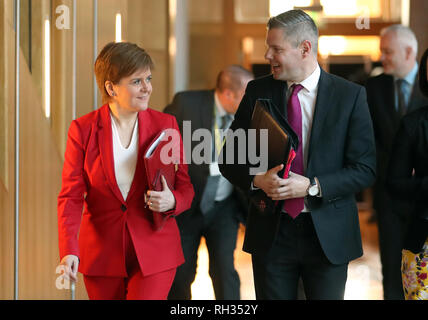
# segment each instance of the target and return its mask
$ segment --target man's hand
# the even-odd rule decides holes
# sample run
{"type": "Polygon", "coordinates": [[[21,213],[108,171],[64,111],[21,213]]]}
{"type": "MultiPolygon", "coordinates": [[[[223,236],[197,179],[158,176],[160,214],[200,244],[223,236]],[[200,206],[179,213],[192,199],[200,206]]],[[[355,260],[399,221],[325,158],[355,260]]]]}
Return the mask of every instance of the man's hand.
{"type": "Polygon", "coordinates": [[[284,166],[281,164],[269,170],[265,173],[264,174],[256,175],[253,180],[253,186],[261,189],[268,195],[276,192],[281,185],[281,181],[282,179],[278,176],[278,172],[282,170],[284,166]]]}
{"type": "Polygon", "coordinates": [[[304,176],[290,172],[288,179],[281,179],[281,186],[274,192],[267,195],[273,199],[271,200],[280,200],[296,198],[302,198],[308,195],[307,191],[310,184],[310,179],[304,176]]]}
{"type": "Polygon", "coordinates": [[[273,200],[280,200],[305,197],[307,195],[307,191],[310,184],[310,180],[306,177],[292,172],[289,173],[289,177],[285,179],[280,178],[277,173],[283,169],[283,165],[279,165],[267,171],[265,174],[255,176],[253,183],[254,186],[260,188],[273,200]]]}

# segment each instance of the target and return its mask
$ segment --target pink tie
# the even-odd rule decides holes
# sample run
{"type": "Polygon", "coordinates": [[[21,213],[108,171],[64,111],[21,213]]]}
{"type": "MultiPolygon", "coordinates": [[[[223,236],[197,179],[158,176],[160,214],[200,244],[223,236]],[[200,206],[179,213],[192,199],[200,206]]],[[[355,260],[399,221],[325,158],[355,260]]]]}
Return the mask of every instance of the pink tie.
{"type": "MultiPolygon", "coordinates": [[[[295,158],[291,165],[291,171],[298,174],[303,175],[304,171],[303,161],[302,142],[302,119],[301,106],[297,95],[299,91],[304,87],[299,84],[293,84],[292,87],[292,92],[289,98],[287,106],[288,121],[290,125],[295,132],[298,136],[299,140],[299,145],[296,154],[295,158]]],[[[291,199],[285,200],[283,208],[285,212],[286,212],[294,219],[300,214],[304,207],[304,198],[295,198],[291,199]]]]}

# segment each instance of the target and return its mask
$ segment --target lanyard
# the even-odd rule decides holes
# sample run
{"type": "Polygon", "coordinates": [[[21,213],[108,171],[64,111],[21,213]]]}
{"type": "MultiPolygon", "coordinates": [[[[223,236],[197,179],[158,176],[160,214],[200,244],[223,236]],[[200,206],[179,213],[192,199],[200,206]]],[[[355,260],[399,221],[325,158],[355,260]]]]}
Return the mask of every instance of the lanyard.
{"type": "Polygon", "coordinates": [[[222,141],[222,138],[223,134],[220,133],[220,130],[222,131],[224,128],[223,129],[219,129],[217,121],[217,106],[214,106],[214,131],[215,139],[216,155],[218,156],[220,153],[223,146],[225,142],[225,138],[224,136],[222,141]]]}

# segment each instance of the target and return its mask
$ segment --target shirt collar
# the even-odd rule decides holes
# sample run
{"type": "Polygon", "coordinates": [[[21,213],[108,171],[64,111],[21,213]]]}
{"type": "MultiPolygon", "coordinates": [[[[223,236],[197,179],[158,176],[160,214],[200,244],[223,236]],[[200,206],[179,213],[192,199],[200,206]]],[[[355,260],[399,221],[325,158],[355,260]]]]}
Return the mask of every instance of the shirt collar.
{"type": "MultiPolygon", "coordinates": [[[[418,70],[418,66],[417,61],[414,66],[410,72],[403,78],[404,81],[412,86],[413,86],[418,70]]],[[[394,77],[394,80],[398,80],[400,78],[394,77]]]]}
{"type": "Polygon", "coordinates": [[[218,117],[222,117],[228,114],[227,113],[221,104],[217,94],[217,92],[215,92],[214,95],[215,106],[216,110],[216,114],[218,117]]]}
{"type": "MultiPolygon", "coordinates": [[[[312,74],[302,81],[300,83],[304,88],[305,89],[310,92],[314,91],[317,88],[321,72],[319,65],[317,64],[316,68],[315,69],[312,73],[312,74]]],[[[296,83],[296,82],[287,81],[288,88],[292,87],[290,86],[292,85],[296,83]]]]}

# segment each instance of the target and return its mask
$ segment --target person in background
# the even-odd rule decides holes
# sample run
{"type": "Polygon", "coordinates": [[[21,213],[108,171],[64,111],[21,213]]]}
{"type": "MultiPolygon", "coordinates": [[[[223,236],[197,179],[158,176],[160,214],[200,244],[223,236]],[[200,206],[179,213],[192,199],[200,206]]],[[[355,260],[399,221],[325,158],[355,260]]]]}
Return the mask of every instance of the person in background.
{"type": "Polygon", "coordinates": [[[69,130],[62,176],[62,187],[58,197],[58,225],[60,258],[66,278],[76,282],[78,269],[84,276],[84,281],[89,299],[166,299],[178,266],[184,262],[179,232],[174,218],[167,219],[163,228],[157,232],[153,227],[152,216],[155,212],[170,217],[178,215],[190,207],[194,193],[181,152],[173,190],[169,188],[163,176],[162,181],[163,191],[148,190],[143,155],[149,144],[161,130],[170,128],[179,131],[175,118],[149,108],[148,104],[153,89],[151,84],[153,63],[148,53],[131,42],[108,43],[99,54],[95,63],[95,71],[97,82],[105,104],[96,110],[71,122],[69,130]]]}
{"type": "MultiPolygon", "coordinates": [[[[428,300],[428,180],[428,103],[425,106],[403,117],[393,144],[387,176],[387,184],[392,198],[401,198],[410,202],[411,206],[408,211],[401,213],[407,217],[406,230],[403,245],[401,267],[404,296],[406,300],[428,300]]],[[[428,58],[428,48],[422,57],[419,69],[419,86],[423,94],[428,97],[428,70],[427,66],[428,58]]]]}
{"type": "MultiPolygon", "coordinates": [[[[239,65],[231,65],[224,68],[218,75],[215,90],[200,90],[179,92],[174,97],[172,103],[165,108],[164,112],[169,113],[175,116],[183,134],[184,121],[188,121],[191,126],[191,134],[200,129],[206,129],[211,138],[209,142],[211,152],[208,156],[210,161],[202,163],[193,159],[189,166],[189,174],[195,190],[195,196],[191,209],[184,215],[177,218],[186,262],[178,268],[168,299],[191,299],[191,285],[195,278],[197,266],[197,253],[202,236],[205,239],[209,255],[209,272],[212,282],[216,299],[240,300],[240,281],[239,276],[234,266],[234,251],[236,247],[237,235],[239,224],[245,222],[247,202],[246,196],[239,189],[235,188],[224,178],[220,174],[218,167],[217,158],[223,140],[217,129],[225,130],[229,127],[249,81],[253,79],[253,74],[239,65]]],[[[188,159],[200,142],[192,140],[191,148],[187,153],[188,159]]]]}
{"type": "Polygon", "coordinates": [[[368,79],[366,86],[368,103],[373,123],[376,143],[377,165],[377,177],[373,189],[373,207],[378,227],[380,253],[382,268],[384,299],[400,300],[404,299],[401,282],[400,264],[404,233],[405,219],[404,213],[408,211],[408,202],[404,199],[394,199],[389,196],[385,185],[389,158],[392,151],[392,141],[398,129],[402,116],[427,104],[428,100],[421,93],[417,84],[417,74],[418,67],[416,59],[418,46],[416,37],[410,28],[400,25],[392,25],[382,30],[380,36],[381,61],[384,71],[381,75],[368,79]]]}
{"type": "Polygon", "coordinates": [[[272,74],[250,81],[232,124],[220,157],[222,161],[220,171],[231,183],[250,193],[252,200],[262,191],[276,203],[273,209],[251,202],[247,220],[244,243],[244,250],[252,255],[252,262],[256,295],[256,299],[297,299],[299,277],[303,283],[306,299],[344,299],[348,262],[363,255],[355,194],[370,185],[375,180],[375,146],[372,125],[363,87],[323,71],[317,61],[318,29],[311,17],[301,10],[290,10],[268,20],[265,58],[270,63],[272,74]],[[299,145],[289,176],[283,177],[284,163],[256,175],[249,170],[255,165],[249,162],[228,163],[226,159],[238,159],[239,150],[252,148],[252,143],[243,144],[231,134],[236,130],[248,133],[251,126],[251,118],[256,101],[261,98],[271,100],[278,110],[271,115],[281,124],[287,121],[299,138],[299,145]]]}

